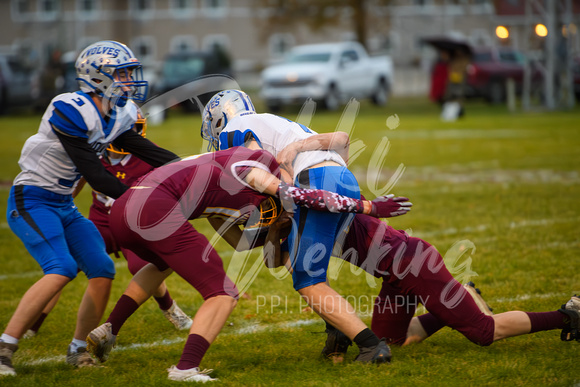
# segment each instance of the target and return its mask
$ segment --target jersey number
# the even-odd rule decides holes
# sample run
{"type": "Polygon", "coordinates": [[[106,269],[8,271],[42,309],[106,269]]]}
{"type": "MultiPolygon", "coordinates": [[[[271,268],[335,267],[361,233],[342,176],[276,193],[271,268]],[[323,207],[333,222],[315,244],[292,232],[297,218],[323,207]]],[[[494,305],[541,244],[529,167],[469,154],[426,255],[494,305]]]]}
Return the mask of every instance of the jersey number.
{"type": "Polygon", "coordinates": [[[84,105],[86,103],[80,98],[76,99],[73,99],[73,100],[79,107],[84,105]]]}

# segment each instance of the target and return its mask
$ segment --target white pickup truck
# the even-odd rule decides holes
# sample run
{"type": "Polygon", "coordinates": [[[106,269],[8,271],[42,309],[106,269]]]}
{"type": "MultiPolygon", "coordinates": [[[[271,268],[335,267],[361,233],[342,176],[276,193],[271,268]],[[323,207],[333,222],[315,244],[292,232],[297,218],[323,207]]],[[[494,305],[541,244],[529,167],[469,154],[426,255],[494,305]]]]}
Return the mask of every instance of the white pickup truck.
{"type": "Polygon", "coordinates": [[[279,110],[283,105],[294,104],[302,104],[308,97],[322,103],[327,110],[337,110],[341,104],[353,97],[358,99],[371,98],[372,102],[378,105],[386,105],[391,89],[393,74],[393,66],[391,58],[387,56],[370,57],[362,45],[356,42],[340,42],[297,46],[292,49],[281,63],[268,67],[263,70],[261,77],[262,84],[260,95],[270,110],[279,110]]]}

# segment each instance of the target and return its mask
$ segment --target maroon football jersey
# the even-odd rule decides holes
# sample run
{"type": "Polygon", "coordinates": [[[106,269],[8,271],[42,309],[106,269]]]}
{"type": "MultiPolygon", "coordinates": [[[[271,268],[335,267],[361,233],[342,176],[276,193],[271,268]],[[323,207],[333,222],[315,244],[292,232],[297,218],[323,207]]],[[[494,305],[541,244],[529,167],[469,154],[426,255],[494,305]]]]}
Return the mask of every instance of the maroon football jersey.
{"type": "MultiPolygon", "coordinates": [[[[126,185],[130,186],[141,177],[152,170],[152,166],[135,156],[130,155],[126,157],[120,162],[115,165],[112,165],[103,158],[101,161],[104,167],[111,173],[126,185]]],[[[98,197],[96,191],[92,192],[93,199],[89,213],[89,219],[99,226],[107,226],[109,213],[110,208],[105,206],[103,196],[98,197]]]]}
{"type": "Polygon", "coordinates": [[[272,154],[262,150],[252,150],[242,147],[235,147],[227,150],[195,156],[155,169],[141,179],[129,190],[131,195],[127,206],[127,212],[140,213],[140,227],[154,227],[158,222],[171,221],[172,215],[178,215],[174,220],[179,224],[179,218],[193,219],[207,217],[222,217],[240,223],[246,220],[250,215],[268,195],[262,194],[246,185],[242,180],[249,167],[257,167],[268,171],[279,178],[279,166],[272,154]],[[153,211],[146,211],[147,207],[153,211]]]}
{"type": "Polygon", "coordinates": [[[404,231],[396,230],[381,220],[368,215],[357,214],[352,223],[349,231],[345,239],[342,258],[361,268],[370,274],[376,277],[380,277],[384,275],[389,271],[395,255],[404,253],[409,236],[404,231]]]}

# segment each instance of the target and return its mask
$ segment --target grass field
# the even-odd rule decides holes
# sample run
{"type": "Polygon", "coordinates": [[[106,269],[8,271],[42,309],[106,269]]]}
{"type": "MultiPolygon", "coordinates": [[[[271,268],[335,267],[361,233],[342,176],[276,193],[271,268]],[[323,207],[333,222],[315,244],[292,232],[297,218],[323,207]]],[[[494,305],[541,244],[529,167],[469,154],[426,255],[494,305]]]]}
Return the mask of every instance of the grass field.
{"type": "MultiPolygon", "coordinates": [[[[540,311],[556,310],[575,292],[580,294],[580,111],[510,113],[503,107],[491,107],[477,102],[468,104],[466,117],[455,123],[439,122],[437,107],[422,99],[398,99],[381,109],[363,103],[353,129],[346,119],[339,125],[340,113],[316,112],[310,126],[319,133],[351,129],[352,149],[356,156],[351,165],[366,196],[383,194],[390,181],[393,193],[410,197],[415,206],[407,216],[389,220],[394,227],[404,229],[434,244],[456,270],[456,277],[464,281],[472,270],[479,275],[473,278],[496,313],[511,310],[540,311]],[[387,119],[395,113],[400,121],[396,129],[387,128],[387,119]]],[[[305,308],[291,286],[291,279],[258,265],[259,270],[216,342],[212,346],[200,366],[213,369],[221,385],[304,385],[309,386],[358,385],[579,385],[578,362],[580,342],[560,342],[558,330],[504,340],[485,348],[477,346],[447,327],[420,345],[393,349],[393,363],[383,366],[353,364],[357,350],[351,347],[345,364],[333,365],[319,357],[325,339],[323,322],[305,308]]],[[[165,369],[177,363],[187,334],[175,331],[150,300],[125,325],[118,338],[118,344],[104,368],[72,369],[63,361],[74,329],[77,309],[87,281],[82,274],[66,288],[57,306],[35,338],[22,340],[13,361],[19,376],[0,379],[0,385],[21,386],[169,386],[165,369]]],[[[5,327],[23,294],[41,275],[39,269],[2,217],[0,224],[0,330],[5,327]]],[[[10,182],[18,172],[17,160],[24,140],[36,131],[40,116],[0,117],[0,181],[0,208],[4,214],[10,182]]],[[[164,125],[147,129],[149,138],[183,156],[204,151],[199,134],[200,116],[185,116],[173,111],[164,125]]],[[[373,296],[377,295],[381,284],[333,258],[331,270],[331,285],[350,300],[366,323],[370,323],[373,296]]],[[[230,273],[252,274],[251,264],[260,259],[259,251],[248,257],[235,254],[223,241],[215,245],[230,273]]],[[[194,314],[202,298],[181,279],[173,275],[167,282],[173,296],[187,313],[194,314]]],[[[123,259],[115,260],[118,270],[107,314],[131,278],[123,259]]],[[[79,208],[87,215],[90,197],[87,189],[78,199],[79,208]]],[[[211,238],[208,223],[200,219],[193,224],[211,238]]],[[[282,113],[294,120],[298,110],[282,113]]],[[[239,284],[249,283],[248,277],[238,276],[239,284]]]]}

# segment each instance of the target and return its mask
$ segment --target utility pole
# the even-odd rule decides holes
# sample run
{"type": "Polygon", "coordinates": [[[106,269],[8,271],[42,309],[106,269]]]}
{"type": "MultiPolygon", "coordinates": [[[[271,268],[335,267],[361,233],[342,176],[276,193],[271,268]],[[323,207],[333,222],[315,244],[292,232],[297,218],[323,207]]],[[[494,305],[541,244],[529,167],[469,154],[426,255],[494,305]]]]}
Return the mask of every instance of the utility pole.
{"type": "Polygon", "coordinates": [[[540,67],[543,73],[543,102],[545,107],[550,110],[554,109],[566,99],[566,107],[573,107],[575,103],[573,77],[573,53],[574,47],[573,42],[574,38],[571,26],[573,14],[572,0],[544,0],[542,5],[541,0],[525,0],[525,30],[523,46],[528,57],[524,66],[524,74],[522,100],[523,110],[530,110],[531,80],[532,75],[529,62],[530,46],[530,39],[536,35],[531,33],[534,27],[533,23],[541,22],[547,30],[547,35],[543,37],[543,57],[544,65],[540,67]],[[566,46],[564,50],[565,54],[565,63],[562,63],[563,58],[557,56],[564,53],[557,51],[561,32],[560,25],[567,26],[566,46]],[[560,91],[559,98],[555,99],[555,79],[559,80],[560,91]],[[566,77],[561,77],[563,69],[566,77]],[[563,91],[566,91],[566,96],[564,97],[563,91]]]}

